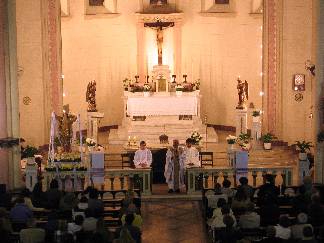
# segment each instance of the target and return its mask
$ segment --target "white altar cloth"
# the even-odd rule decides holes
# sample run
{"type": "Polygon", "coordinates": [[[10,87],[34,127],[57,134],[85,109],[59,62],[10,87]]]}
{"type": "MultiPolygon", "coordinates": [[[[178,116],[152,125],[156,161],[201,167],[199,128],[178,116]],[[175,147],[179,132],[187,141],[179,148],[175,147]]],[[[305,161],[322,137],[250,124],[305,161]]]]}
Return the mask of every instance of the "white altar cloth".
{"type": "Polygon", "coordinates": [[[168,96],[153,95],[149,97],[137,96],[128,96],[127,103],[127,114],[130,116],[150,116],[173,115],[191,115],[198,116],[198,111],[199,95],[196,95],[192,93],[185,93],[181,96],[176,96],[172,94],[168,96]]]}

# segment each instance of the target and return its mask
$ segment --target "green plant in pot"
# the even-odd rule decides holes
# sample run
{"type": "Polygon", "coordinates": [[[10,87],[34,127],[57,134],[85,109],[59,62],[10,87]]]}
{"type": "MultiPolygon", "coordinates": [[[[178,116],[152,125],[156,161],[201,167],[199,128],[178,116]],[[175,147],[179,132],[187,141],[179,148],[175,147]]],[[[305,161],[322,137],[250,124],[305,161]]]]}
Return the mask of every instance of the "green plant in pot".
{"type": "Polygon", "coordinates": [[[35,147],[31,146],[27,146],[22,152],[22,158],[26,158],[27,160],[27,164],[35,164],[35,155],[39,153],[39,150],[35,147]]]}
{"type": "Polygon", "coordinates": [[[307,152],[309,152],[311,147],[312,147],[314,146],[310,143],[312,142],[307,142],[304,140],[302,141],[296,141],[295,146],[296,146],[298,151],[299,151],[299,160],[307,160],[307,152]]]}
{"type": "Polygon", "coordinates": [[[266,150],[270,150],[272,145],[271,143],[274,137],[271,133],[267,133],[265,134],[261,137],[261,138],[264,144],[264,149],[266,150]]]}

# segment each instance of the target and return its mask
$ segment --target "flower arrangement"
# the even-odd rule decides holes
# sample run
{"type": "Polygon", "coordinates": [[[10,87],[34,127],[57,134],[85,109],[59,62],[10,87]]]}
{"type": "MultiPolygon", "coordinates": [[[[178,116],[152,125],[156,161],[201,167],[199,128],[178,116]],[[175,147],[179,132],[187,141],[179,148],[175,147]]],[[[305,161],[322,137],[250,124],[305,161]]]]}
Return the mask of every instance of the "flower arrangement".
{"type": "Polygon", "coordinates": [[[25,158],[33,158],[38,152],[39,154],[39,150],[35,147],[31,146],[27,146],[26,148],[22,150],[22,156],[20,157],[25,158]]]}
{"type": "Polygon", "coordinates": [[[201,79],[198,79],[194,82],[194,86],[196,90],[199,90],[200,88],[200,83],[201,85],[200,80],[201,79]]]}
{"type": "Polygon", "coordinates": [[[79,152],[74,152],[68,153],[64,152],[62,153],[58,153],[54,155],[54,162],[81,162],[81,156],[79,152]]]}
{"type": "Polygon", "coordinates": [[[135,92],[143,92],[144,88],[144,87],[136,83],[130,85],[131,90],[130,91],[134,93],[135,92]]]}
{"type": "Polygon", "coordinates": [[[305,152],[310,151],[310,148],[314,146],[310,143],[312,142],[307,142],[304,140],[302,141],[296,141],[297,150],[299,150],[301,154],[302,153],[307,153],[305,152]]]}
{"type": "Polygon", "coordinates": [[[180,84],[177,84],[176,89],[176,91],[183,91],[184,87],[180,84]]]}
{"type": "Polygon", "coordinates": [[[198,143],[202,140],[202,136],[196,131],[194,131],[191,136],[192,141],[193,139],[194,144],[200,144],[198,143]]]}
{"type": "Polygon", "coordinates": [[[57,168],[58,170],[59,171],[74,171],[72,170],[79,171],[87,171],[87,167],[81,165],[65,164],[62,164],[58,165],[49,165],[45,167],[45,170],[48,172],[56,171],[57,168]]]}
{"type": "Polygon", "coordinates": [[[228,135],[226,138],[228,144],[235,144],[235,143],[237,139],[237,137],[232,135],[228,135]]]}
{"type": "Polygon", "coordinates": [[[144,84],[143,88],[144,90],[144,92],[148,92],[151,91],[151,86],[148,84],[144,84]]]}
{"type": "Polygon", "coordinates": [[[250,135],[246,133],[241,133],[238,138],[238,143],[240,147],[244,150],[249,150],[250,148],[250,135]]]}
{"type": "Polygon", "coordinates": [[[129,86],[131,85],[132,81],[130,79],[126,78],[123,80],[123,87],[125,91],[127,91],[129,86]]]}
{"type": "Polygon", "coordinates": [[[260,116],[260,111],[258,110],[254,110],[252,113],[253,118],[254,117],[256,117],[260,116]]]}
{"type": "Polygon", "coordinates": [[[183,85],[183,90],[181,91],[188,92],[192,92],[193,90],[194,84],[192,83],[186,83],[184,84],[183,85]]]}
{"type": "Polygon", "coordinates": [[[92,147],[96,146],[96,141],[94,139],[90,138],[86,138],[86,143],[88,147],[92,147]]]}

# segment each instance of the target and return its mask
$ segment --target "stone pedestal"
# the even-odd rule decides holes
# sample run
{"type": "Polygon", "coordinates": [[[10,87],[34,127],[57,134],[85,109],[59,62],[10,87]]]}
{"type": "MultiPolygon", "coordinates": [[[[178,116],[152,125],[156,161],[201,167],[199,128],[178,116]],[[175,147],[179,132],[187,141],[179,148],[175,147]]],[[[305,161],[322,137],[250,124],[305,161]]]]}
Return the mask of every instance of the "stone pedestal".
{"type": "Polygon", "coordinates": [[[31,165],[27,163],[26,166],[26,181],[25,179],[26,188],[30,190],[31,191],[33,190],[34,186],[37,182],[38,168],[36,163],[31,165]]]}
{"type": "Polygon", "coordinates": [[[238,136],[242,133],[247,133],[247,110],[245,109],[236,109],[236,136],[238,136]]]}
{"type": "Polygon", "coordinates": [[[299,174],[298,175],[299,179],[298,177],[299,184],[302,184],[303,183],[303,179],[305,176],[309,176],[310,174],[309,165],[310,167],[310,163],[307,158],[306,160],[299,160],[298,165],[299,174]]]}
{"type": "Polygon", "coordinates": [[[259,120],[258,122],[252,122],[251,134],[251,138],[256,142],[257,141],[261,138],[261,134],[262,124],[259,120]]]}
{"type": "Polygon", "coordinates": [[[96,142],[98,142],[98,128],[99,120],[104,117],[104,113],[96,112],[88,112],[87,119],[87,137],[95,139],[96,142]]]}

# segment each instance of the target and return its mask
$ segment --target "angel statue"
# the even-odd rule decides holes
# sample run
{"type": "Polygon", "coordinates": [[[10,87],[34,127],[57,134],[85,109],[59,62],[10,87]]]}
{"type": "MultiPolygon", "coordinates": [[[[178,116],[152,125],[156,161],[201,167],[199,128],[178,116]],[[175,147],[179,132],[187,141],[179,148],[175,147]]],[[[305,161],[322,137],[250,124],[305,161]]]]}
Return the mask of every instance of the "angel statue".
{"type": "Polygon", "coordinates": [[[77,117],[69,112],[69,108],[68,105],[63,107],[63,112],[62,116],[55,115],[56,119],[58,123],[58,131],[59,139],[63,147],[65,152],[71,152],[71,144],[73,133],[72,125],[77,119],[77,117]]]}
{"type": "Polygon", "coordinates": [[[94,80],[90,82],[89,83],[87,86],[86,98],[86,102],[88,102],[88,107],[87,111],[90,112],[97,112],[96,105],[96,81],[94,80]]]}
{"type": "Polygon", "coordinates": [[[236,109],[243,109],[247,106],[245,106],[245,101],[248,100],[248,90],[249,92],[248,83],[245,79],[245,82],[244,83],[240,78],[237,79],[238,85],[237,83],[238,96],[239,100],[236,109]]]}

